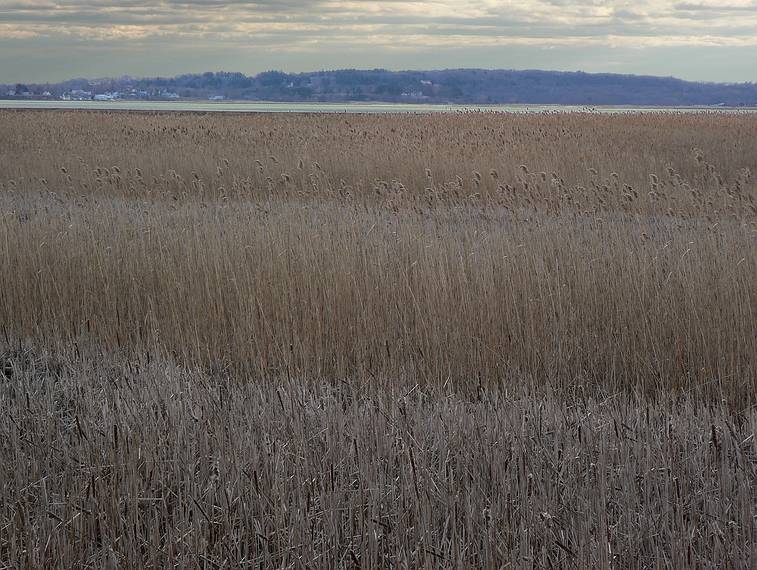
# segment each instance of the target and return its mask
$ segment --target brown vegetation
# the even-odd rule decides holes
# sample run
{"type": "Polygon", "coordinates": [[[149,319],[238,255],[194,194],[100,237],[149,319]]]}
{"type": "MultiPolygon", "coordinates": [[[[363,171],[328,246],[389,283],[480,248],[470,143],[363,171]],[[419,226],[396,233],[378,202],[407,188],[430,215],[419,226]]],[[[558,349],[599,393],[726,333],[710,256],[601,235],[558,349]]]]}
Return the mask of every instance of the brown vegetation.
{"type": "Polygon", "coordinates": [[[402,116],[159,114],[12,111],[0,113],[0,455],[0,563],[16,566],[226,567],[444,566],[629,567],[714,565],[749,567],[755,560],[753,539],[757,360],[757,180],[757,117],[742,115],[475,114],[402,116]]]}

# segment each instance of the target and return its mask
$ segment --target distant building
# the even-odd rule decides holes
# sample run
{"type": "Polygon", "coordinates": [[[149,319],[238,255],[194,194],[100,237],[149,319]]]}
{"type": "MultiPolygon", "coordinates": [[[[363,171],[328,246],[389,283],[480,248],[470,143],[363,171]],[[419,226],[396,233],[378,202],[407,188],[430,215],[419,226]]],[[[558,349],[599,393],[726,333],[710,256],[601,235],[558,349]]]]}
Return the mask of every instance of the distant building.
{"type": "Polygon", "coordinates": [[[220,101],[225,99],[225,96],[221,95],[214,95],[210,97],[209,96],[209,100],[214,101],[220,101]]]}
{"type": "Polygon", "coordinates": [[[91,91],[88,91],[76,89],[65,93],[61,97],[61,99],[66,100],[72,100],[76,101],[91,100],[93,96],[91,91]]]}
{"type": "Polygon", "coordinates": [[[142,90],[138,90],[132,87],[131,89],[120,95],[125,98],[136,99],[145,99],[149,98],[149,92],[142,90]]]}

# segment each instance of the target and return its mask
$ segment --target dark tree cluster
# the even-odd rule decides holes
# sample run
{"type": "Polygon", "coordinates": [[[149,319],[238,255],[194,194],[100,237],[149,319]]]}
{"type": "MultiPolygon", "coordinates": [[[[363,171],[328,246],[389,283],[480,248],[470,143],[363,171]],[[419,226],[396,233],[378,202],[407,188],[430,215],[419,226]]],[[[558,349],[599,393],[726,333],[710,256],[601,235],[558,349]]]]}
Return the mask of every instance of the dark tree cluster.
{"type": "Polygon", "coordinates": [[[57,84],[0,86],[0,95],[27,93],[40,94],[46,91],[55,96],[75,89],[90,91],[94,94],[110,92],[140,93],[143,98],[163,97],[167,92],[187,99],[220,96],[227,99],[332,102],[367,101],[479,104],[518,104],[693,106],[700,105],[757,106],[757,83],[730,84],[690,82],[670,77],[661,77],[571,72],[460,69],[429,71],[402,71],[345,69],[292,74],[279,71],[267,71],[251,77],[237,72],[210,72],[167,77],[135,79],[130,77],[93,81],[78,79],[57,84]]]}

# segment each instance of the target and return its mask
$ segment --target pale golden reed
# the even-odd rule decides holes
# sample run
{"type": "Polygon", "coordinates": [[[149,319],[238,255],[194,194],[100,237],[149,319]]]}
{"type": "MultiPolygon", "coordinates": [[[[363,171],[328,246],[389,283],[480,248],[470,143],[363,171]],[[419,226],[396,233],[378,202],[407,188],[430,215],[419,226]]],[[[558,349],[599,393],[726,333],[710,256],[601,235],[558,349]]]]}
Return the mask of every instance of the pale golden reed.
{"type": "Polygon", "coordinates": [[[757,118],[745,115],[472,114],[423,116],[225,115],[3,111],[0,122],[0,567],[630,567],[753,567],[757,287],[757,118]]]}

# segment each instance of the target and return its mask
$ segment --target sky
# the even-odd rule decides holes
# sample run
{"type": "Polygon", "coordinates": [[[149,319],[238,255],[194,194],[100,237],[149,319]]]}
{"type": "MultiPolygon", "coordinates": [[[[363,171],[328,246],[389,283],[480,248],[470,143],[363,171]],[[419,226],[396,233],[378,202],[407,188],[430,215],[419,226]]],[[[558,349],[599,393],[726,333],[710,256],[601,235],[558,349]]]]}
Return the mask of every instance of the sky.
{"type": "Polygon", "coordinates": [[[274,69],[290,72],[345,68],[430,69],[470,67],[500,69],[538,69],[673,76],[691,80],[729,82],[757,81],[757,0],[421,0],[417,1],[257,0],[169,0],[153,2],[138,0],[0,0],[0,83],[57,81],[76,77],[165,76],[204,71],[239,71],[248,74],[274,69]]]}

